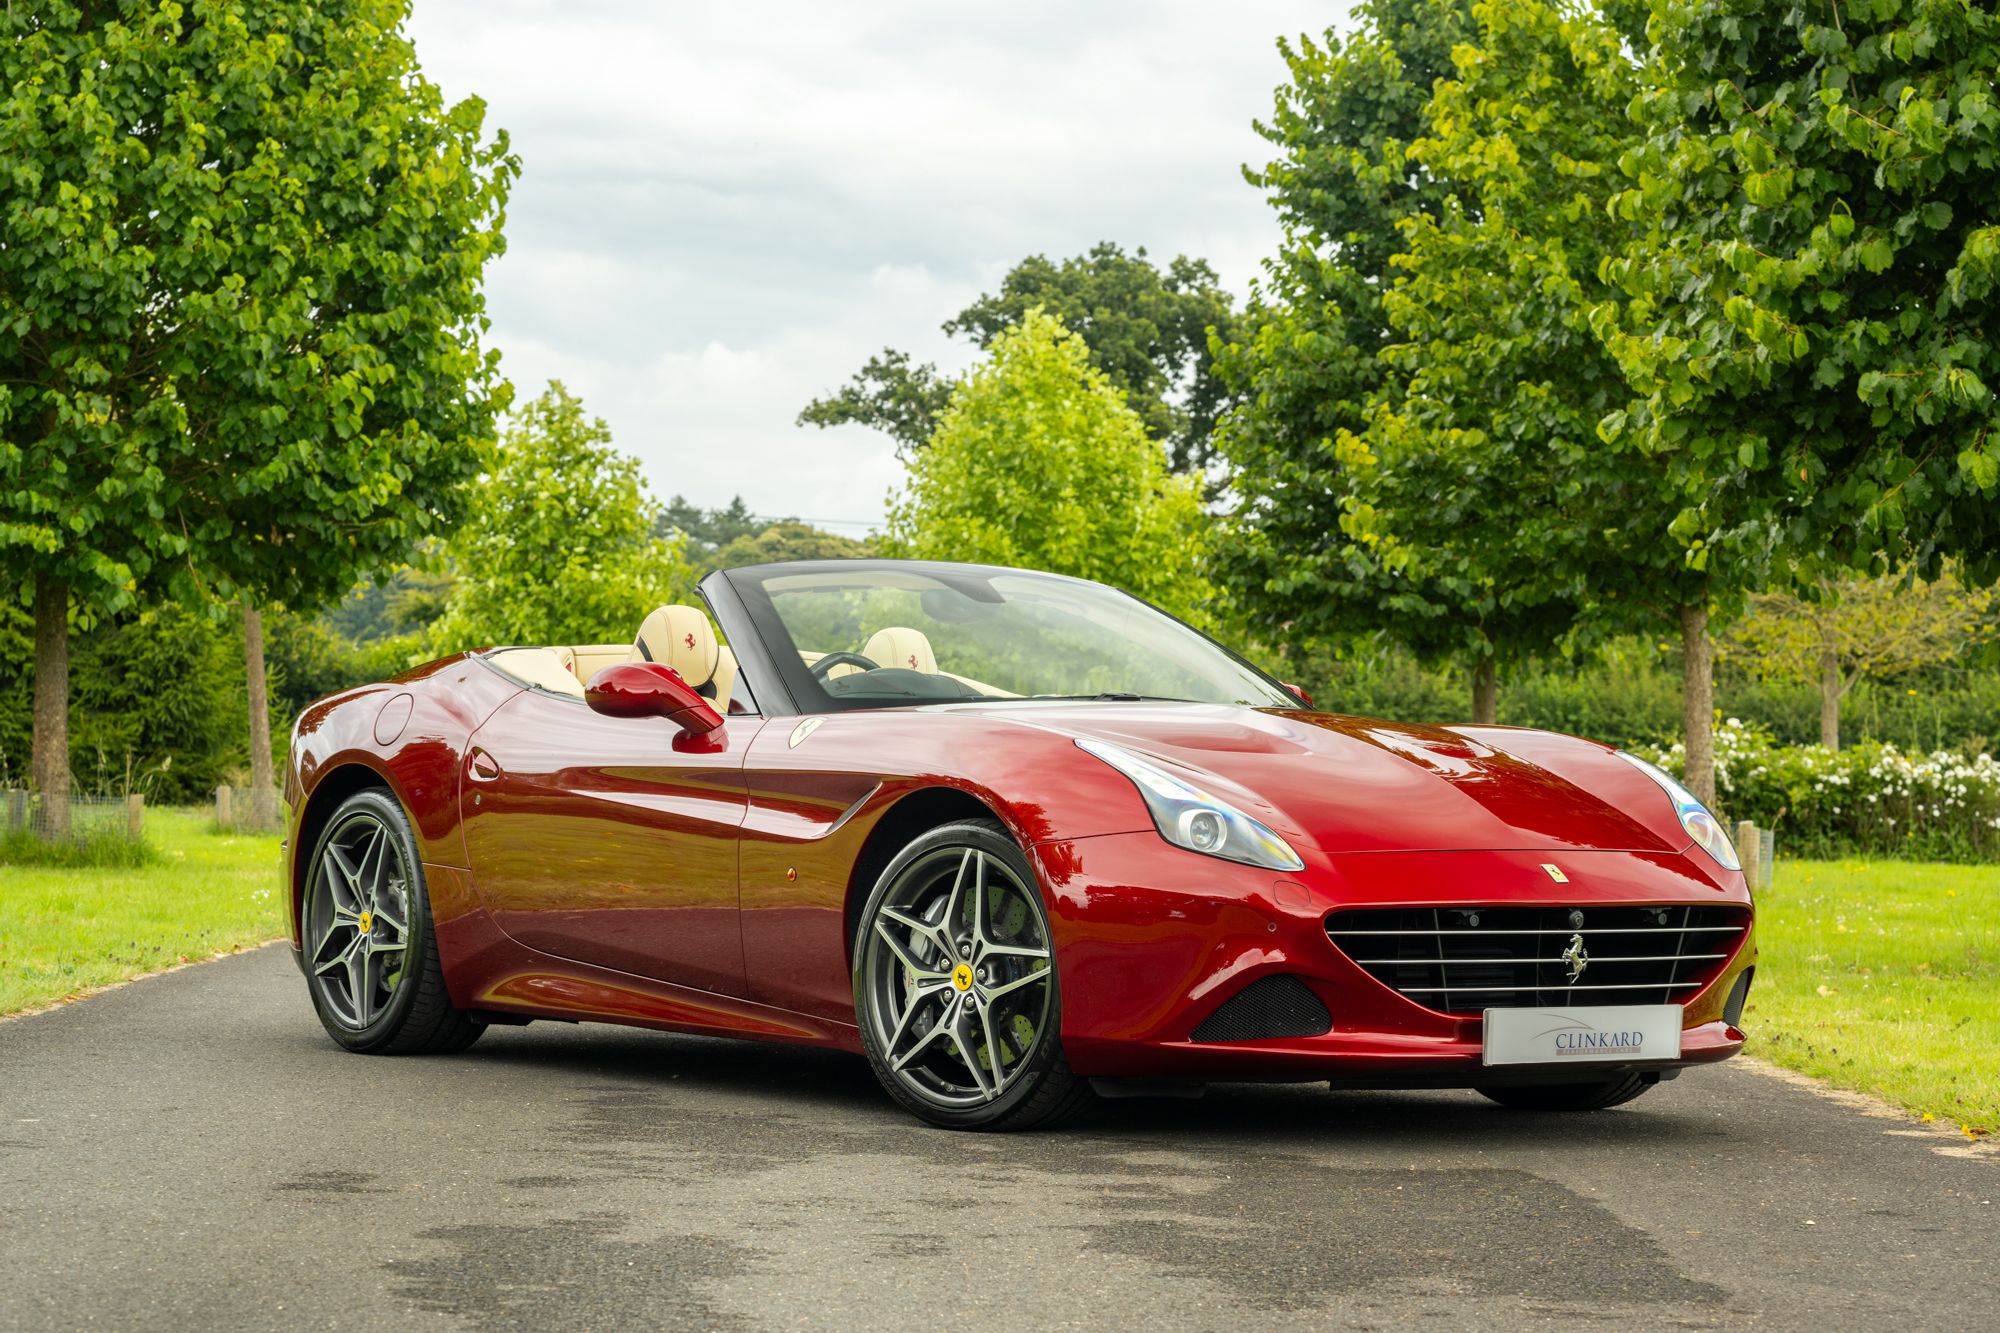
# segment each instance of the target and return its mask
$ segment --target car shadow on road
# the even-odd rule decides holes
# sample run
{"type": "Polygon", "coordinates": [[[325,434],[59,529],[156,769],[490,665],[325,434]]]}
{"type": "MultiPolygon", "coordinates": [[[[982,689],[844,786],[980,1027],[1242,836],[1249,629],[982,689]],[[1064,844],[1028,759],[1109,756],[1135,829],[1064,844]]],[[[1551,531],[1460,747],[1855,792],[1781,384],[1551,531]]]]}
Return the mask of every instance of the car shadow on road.
{"type": "MultiPolygon", "coordinates": [[[[1537,1147],[1559,1134],[1570,1145],[1664,1146],[1732,1136],[1727,1122],[1684,1101],[1672,1082],[1630,1106],[1602,1113],[1562,1115],[1526,1113],[1503,1109],[1469,1090],[1331,1091],[1323,1084],[1212,1084],[1200,1098],[1121,1097],[1102,1101],[1071,1124],[1076,1131],[1119,1139],[1184,1145],[1208,1140],[1303,1146],[1333,1142],[1384,1146],[1450,1143],[1456,1148],[1537,1147]]],[[[608,1077],[628,1084],[768,1101],[774,1111],[795,1115],[846,1113],[868,1121],[902,1119],[861,1057],[837,1051],[603,1027],[500,1029],[462,1059],[602,1082],[608,1077]]]]}

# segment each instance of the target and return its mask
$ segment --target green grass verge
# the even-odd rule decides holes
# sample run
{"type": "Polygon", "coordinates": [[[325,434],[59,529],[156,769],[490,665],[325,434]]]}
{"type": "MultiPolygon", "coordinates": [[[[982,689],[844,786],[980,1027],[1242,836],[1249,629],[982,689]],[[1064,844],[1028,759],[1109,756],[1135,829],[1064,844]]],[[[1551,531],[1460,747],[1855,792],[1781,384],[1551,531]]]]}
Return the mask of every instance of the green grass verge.
{"type": "Polygon", "coordinates": [[[2000,867],[1852,860],[1835,862],[1783,861],[1758,901],[1759,965],[1746,1016],[1750,1053],[1843,1088],[1876,1094],[1907,1109],[1975,1132],[2000,1130],[2000,867]]]}
{"type": "Polygon", "coordinates": [[[0,1015],[41,1007],[93,988],[276,938],[285,931],[285,904],[277,891],[280,875],[277,835],[217,834],[207,813],[149,808],[145,819],[150,858],[142,867],[0,865],[0,1015]]]}

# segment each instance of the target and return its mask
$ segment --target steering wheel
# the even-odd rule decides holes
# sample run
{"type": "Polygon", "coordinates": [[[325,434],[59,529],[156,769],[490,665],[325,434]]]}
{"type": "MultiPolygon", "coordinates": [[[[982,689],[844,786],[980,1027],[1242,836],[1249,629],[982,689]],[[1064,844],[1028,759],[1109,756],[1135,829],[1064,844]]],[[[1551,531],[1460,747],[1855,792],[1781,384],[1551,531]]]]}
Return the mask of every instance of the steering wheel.
{"type": "Polygon", "coordinates": [[[832,667],[844,664],[855,666],[865,671],[880,669],[880,664],[861,654],[844,650],[827,653],[810,665],[809,670],[816,680],[823,682],[827,679],[827,673],[832,667]]]}

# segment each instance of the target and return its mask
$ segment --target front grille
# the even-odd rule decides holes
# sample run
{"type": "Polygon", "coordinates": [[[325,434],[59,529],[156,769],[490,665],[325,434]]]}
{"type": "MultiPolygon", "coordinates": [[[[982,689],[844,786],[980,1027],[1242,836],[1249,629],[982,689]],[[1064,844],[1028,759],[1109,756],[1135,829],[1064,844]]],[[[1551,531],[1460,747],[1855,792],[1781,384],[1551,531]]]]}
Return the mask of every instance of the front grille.
{"type": "Polygon", "coordinates": [[[1377,980],[1430,1009],[1452,1014],[1476,1014],[1489,1007],[1686,1002],[1721,971],[1740,943],[1749,920],[1746,908],[1721,906],[1615,906],[1547,907],[1476,906],[1472,907],[1360,909],[1335,912],[1325,925],[1333,944],[1377,980]],[[1585,965],[1572,979],[1576,961],[1585,965]]]}
{"type": "Polygon", "coordinates": [[[1320,999],[1295,976],[1279,974],[1252,982],[1208,1016],[1192,1034],[1192,1041],[1215,1043],[1314,1036],[1326,1033],[1332,1027],[1332,1017],[1320,999]]]}

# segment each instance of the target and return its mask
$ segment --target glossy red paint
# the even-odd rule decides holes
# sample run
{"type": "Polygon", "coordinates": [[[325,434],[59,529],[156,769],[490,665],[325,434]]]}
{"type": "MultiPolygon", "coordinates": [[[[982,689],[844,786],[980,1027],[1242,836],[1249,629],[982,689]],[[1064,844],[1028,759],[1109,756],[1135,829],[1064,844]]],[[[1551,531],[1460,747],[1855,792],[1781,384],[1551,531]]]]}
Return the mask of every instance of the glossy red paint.
{"type": "MultiPolygon", "coordinates": [[[[301,718],[293,743],[290,887],[297,897],[316,824],[355,780],[387,785],[417,824],[450,993],[460,1007],[857,1048],[849,968],[851,915],[887,854],[913,834],[912,812],[990,814],[1027,852],[1051,911],[1068,1059],[1081,1075],[1457,1083],[1479,1082],[1479,1023],[1430,1010],[1372,980],[1329,942],[1324,920],[1335,909],[1364,905],[1751,904],[1743,880],[1691,846],[1661,791],[1603,745],[1493,726],[1426,729],[1311,712],[1125,702],[954,704],[801,716],[731,716],[705,735],[689,736],[663,716],[609,717],[572,698],[521,686],[469,655],[318,703],[301,718]],[[1197,781],[1284,835],[1306,864],[1286,875],[1203,856],[1165,843],[1131,781],[1075,745],[1080,735],[1113,742],[1198,774],[1197,781]],[[1280,971],[1303,979],[1335,1017],[1322,1037],[1214,1045],[1190,1039],[1199,1022],[1249,980],[1280,971]],[[1554,861],[1569,875],[1558,885],[1541,868],[1554,861]]],[[[1725,996],[1756,953],[1750,933],[1685,1007],[1684,1064],[1726,1058],[1743,1040],[1722,1018],[1725,996]]]]}
{"type": "Polygon", "coordinates": [[[722,725],[723,718],[672,668],[656,663],[643,661],[611,665],[597,672],[587,683],[584,700],[591,710],[608,717],[629,719],[655,717],[666,719],[680,731],[694,735],[706,735],[722,725]]]}

